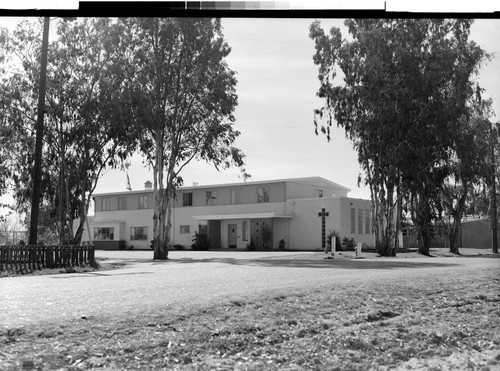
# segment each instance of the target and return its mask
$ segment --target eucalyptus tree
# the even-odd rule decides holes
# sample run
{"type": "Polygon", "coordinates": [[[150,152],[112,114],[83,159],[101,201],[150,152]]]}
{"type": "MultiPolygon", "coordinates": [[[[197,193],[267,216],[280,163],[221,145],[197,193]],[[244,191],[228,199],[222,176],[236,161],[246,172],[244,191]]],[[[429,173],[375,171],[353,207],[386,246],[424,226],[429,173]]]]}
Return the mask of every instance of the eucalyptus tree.
{"type": "MultiPolygon", "coordinates": [[[[66,242],[79,243],[84,229],[92,194],[103,171],[108,166],[118,166],[133,149],[127,147],[127,128],[120,116],[111,113],[116,110],[116,96],[120,94],[120,86],[113,73],[113,64],[119,60],[114,45],[116,26],[111,20],[104,18],[84,18],[72,23],[57,22],[57,37],[50,43],[47,73],[46,107],[42,181],[44,201],[51,205],[53,217],[57,215],[61,243],[66,242]],[[77,217],[79,221],[77,232],[73,236],[73,221],[77,217]]],[[[7,44],[9,49],[22,65],[5,81],[4,90],[11,96],[9,104],[9,123],[17,133],[22,133],[21,141],[25,144],[23,151],[17,154],[17,170],[13,176],[16,183],[18,203],[26,205],[31,195],[31,171],[32,147],[35,118],[34,109],[34,97],[38,78],[36,73],[39,60],[39,27],[30,23],[21,23],[7,44]]]]}
{"type": "Polygon", "coordinates": [[[349,19],[345,21],[351,39],[343,39],[339,28],[332,27],[328,36],[317,21],[310,26],[310,36],[315,42],[314,63],[319,66],[320,88],[317,95],[326,101],[322,108],[315,110],[315,125],[328,135],[334,121],[343,128],[358,152],[358,159],[365,173],[365,180],[370,188],[373,207],[373,217],[377,251],[383,255],[394,255],[398,245],[398,238],[403,202],[410,213],[420,238],[419,253],[428,255],[433,231],[432,224],[436,217],[433,203],[437,198],[437,190],[448,174],[440,165],[449,161],[456,138],[460,136],[460,120],[471,117],[474,94],[480,88],[474,78],[482,61],[489,56],[478,45],[469,40],[471,20],[415,19],[349,19]],[[343,75],[343,84],[338,84],[335,78],[340,71],[343,75]]]}
{"type": "Polygon", "coordinates": [[[486,119],[479,117],[475,117],[470,120],[461,120],[460,136],[455,144],[453,154],[447,163],[442,165],[447,175],[445,181],[439,186],[437,207],[439,221],[447,236],[450,252],[459,254],[458,240],[461,222],[467,207],[467,201],[473,197],[474,190],[481,186],[484,181],[488,181],[491,176],[490,154],[491,146],[490,140],[491,130],[491,123],[486,119]]]}
{"type": "Polygon", "coordinates": [[[121,20],[123,28],[122,44],[126,55],[130,56],[128,66],[123,66],[130,102],[130,122],[134,127],[139,139],[138,146],[153,171],[154,199],[153,234],[154,259],[168,259],[171,228],[171,210],[177,186],[182,183],[181,170],[194,159],[202,160],[214,164],[216,168],[224,168],[232,165],[243,166],[243,153],[232,145],[240,133],[233,128],[234,119],[233,112],[237,103],[235,72],[230,69],[225,59],[231,50],[224,38],[220,20],[208,18],[140,18],[121,20]]]}

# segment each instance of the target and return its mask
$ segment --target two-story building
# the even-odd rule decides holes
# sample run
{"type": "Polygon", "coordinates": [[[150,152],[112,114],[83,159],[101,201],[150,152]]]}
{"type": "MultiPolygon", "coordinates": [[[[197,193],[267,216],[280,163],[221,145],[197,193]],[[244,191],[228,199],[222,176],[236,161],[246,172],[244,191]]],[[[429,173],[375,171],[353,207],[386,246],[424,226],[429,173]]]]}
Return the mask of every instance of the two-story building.
{"type": "MultiPolygon", "coordinates": [[[[320,177],[301,178],[247,182],[201,186],[180,187],[177,191],[172,214],[172,245],[181,245],[189,249],[195,232],[202,230],[207,233],[212,248],[226,248],[245,249],[249,247],[277,249],[283,240],[286,248],[301,250],[319,250],[324,248],[328,234],[335,231],[342,237],[353,237],[355,241],[373,245],[373,237],[370,216],[371,201],[346,197],[350,189],[320,177]]],[[[126,246],[132,245],[136,248],[149,248],[153,235],[153,219],[154,193],[150,182],[146,182],[143,190],[95,194],[95,216],[90,226],[91,238],[96,241],[124,240],[126,246]]]]}

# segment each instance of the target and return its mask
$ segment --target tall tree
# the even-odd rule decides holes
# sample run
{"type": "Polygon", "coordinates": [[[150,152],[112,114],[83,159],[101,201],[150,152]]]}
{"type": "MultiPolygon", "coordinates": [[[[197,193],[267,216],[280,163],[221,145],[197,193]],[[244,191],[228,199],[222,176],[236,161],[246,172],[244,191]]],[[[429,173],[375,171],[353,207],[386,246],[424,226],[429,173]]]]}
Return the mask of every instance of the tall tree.
{"type": "MultiPolygon", "coordinates": [[[[124,160],[133,149],[127,147],[127,128],[121,116],[113,113],[118,109],[116,97],[121,94],[120,85],[113,73],[113,64],[118,61],[114,44],[116,27],[111,20],[104,18],[95,19],[87,18],[72,23],[57,22],[57,37],[49,45],[49,60],[47,76],[46,109],[42,183],[45,204],[51,205],[52,217],[57,217],[61,242],[80,243],[92,194],[103,170],[108,166],[119,165],[119,159],[124,160]],[[80,219],[77,231],[73,236],[73,221],[76,217],[80,219]]],[[[33,88],[36,84],[36,68],[38,61],[36,48],[27,46],[37,41],[36,26],[22,23],[15,32],[9,43],[9,49],[22,63],[22,68],[11,75],[4,83],[4,89],[9,97],[9,122],[17,133],[22,133],[21,141],[27,144],[24,153],[18,153],[17,159],[18,167],[13,177],[17,184],[17,201],[24,206],[31,196],[31,167],[34,115],[32,106],[33,99],[33,88]]]]}
{"type": "Polygon", "coordinates": [[[220,19],[169,18],[123,19],[123,45],[130,56],[130,66],[124,66],[130,97],[130,122],[134,124],[139,140],[139,146],[154,174],[154,199],[153,236],[154,259],[168,259],[171,228],[171,210],[176,187],[183,182],[180,174],[183,168],[194,159],[204,160],[213,164],[218,168],[232,165],[243,166],[243,153],[232,145],[240,133],[233,128],[234,117],[233,112],[237,103],[235,71],[230,70],[225,59],[231,50],[224,39],[220,19]]]}
{"type": "Polygon", "coordinates": [[[467,202],[475,187],[480,186],[482,181],[490,177],[490,169],[489,158],[491,145],[490,141],[491,125],[488,120],[476,117],[471,120],[462,120],[460,134],[454,147],[454,154],[447,163],[443,165],[446,169],[447,177],[438,190],[438,216],[442,226],[447,235],[450,252],[459,255],[458,240],[462,218],[466,210],[467,202]]]}
{"type": "Polygon", "coordinates": [[[342,39],[340,29],[333,27],[327,36],[317,21],[310,27],[310,36],[315,42],[314,63],[319,66],[320,88],[317,95],[325,100],[325,106],[315,111],[315,125],[328,135],[334,119],[344,129],[358,151],[358,159],[365,172],[365,180],[370,187],[374,213],[373,217],[377,251],[383,255],[394,255],[397,248],[402,203],[405,199],[420,238],[419,253],[428,255],[432,232],[432,223],[435,217],[433,203],[436,198],[436,191],[448,174],[437,165],[448,162],[455,138],[459,135],[459,120],[470,115],[470,101],[474,95],[474,87],[479,88],[472,79],[486,53],[468,38],[471,20],[411,19],[397,20],[349,19],[345,22],[352,40],[342,39]],[[344,84],[336,84],[335,77],[340,70],[343,74],[344,84]]]}

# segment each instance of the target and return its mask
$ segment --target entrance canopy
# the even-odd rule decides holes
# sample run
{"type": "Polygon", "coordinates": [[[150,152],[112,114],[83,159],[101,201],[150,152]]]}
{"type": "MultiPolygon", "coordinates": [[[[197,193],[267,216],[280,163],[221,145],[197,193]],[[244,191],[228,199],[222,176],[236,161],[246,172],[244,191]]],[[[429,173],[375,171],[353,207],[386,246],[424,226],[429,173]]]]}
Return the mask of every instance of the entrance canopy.
{"type": "Polygon", "coordinates": [[[279,214],[272,212],[268,212],[264,213],[258,213],[236,214],[232,214],[210,215],[201,215],[193,216],[193,220],[220,220],[241,219],[260,219],[275,218],[290,219],[294,217],[293,215],[287,215],[279,214]]]}

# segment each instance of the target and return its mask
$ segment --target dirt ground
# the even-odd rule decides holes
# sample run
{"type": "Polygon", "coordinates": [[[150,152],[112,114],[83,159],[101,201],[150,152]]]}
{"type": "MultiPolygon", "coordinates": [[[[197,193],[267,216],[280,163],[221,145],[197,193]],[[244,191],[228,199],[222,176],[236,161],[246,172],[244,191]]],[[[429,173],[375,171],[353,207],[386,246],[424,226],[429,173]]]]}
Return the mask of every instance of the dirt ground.
{"type": "MultiPolygon", "coordinates": [[[[390,278],[378,279],[362,286],[347,282],[331,287],[322,286],[310,291],[293,290],[280,294],[257,295],[240,300],[230,300],[211,305],[186,308],[162,308],[138,317],[86,317],[61,323],[41,323],[37,325],[5,329],[0,332],[0,370],[37,369],[41,370],[122,369],[142,370],[155,369],[210,370],[491,370],[500,370],[500,276],[497,267],[472,270],[464,269],[462,274],[451,277],[436,270],[429,277],[412,275],[395,280],[390,278]]],[[[470,256],[489,256],[489,251],[466,250],[461,253],[470,256]]],[[[324,253],[310,253],[306,259],[325,259],[324,253]]],[[[354,253],[343,252],[338,259],[354,259],[354,253]]],[[[393,259],[412,259],[412,251],[393,259]]],[[[432,250],[433,255],[446,257],[446,251],[432,250]]]]}

